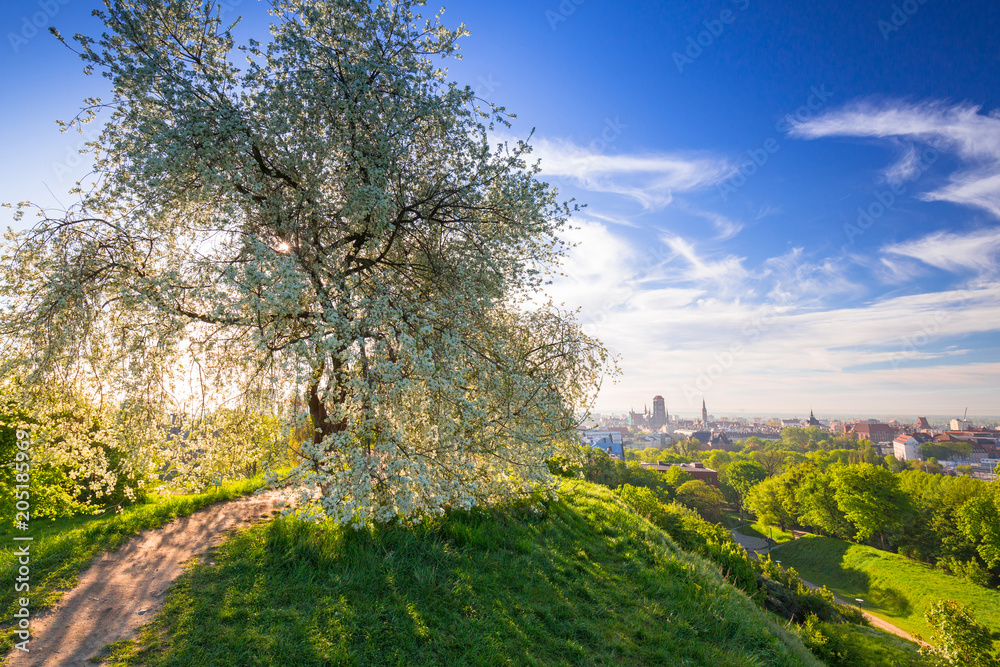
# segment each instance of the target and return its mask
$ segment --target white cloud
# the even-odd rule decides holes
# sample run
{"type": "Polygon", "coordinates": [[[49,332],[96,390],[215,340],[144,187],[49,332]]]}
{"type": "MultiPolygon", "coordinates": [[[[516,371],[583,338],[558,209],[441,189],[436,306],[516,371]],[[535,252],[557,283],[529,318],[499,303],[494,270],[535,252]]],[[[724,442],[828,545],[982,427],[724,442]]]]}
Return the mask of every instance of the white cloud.
{"type": "MultiPolygon", "coordinates": [[[[610,348],[624,352],[622,382],[604,387],[597,406],[602,409],[623,409],[660,392],[677,411],[696,410],[702,393],[733,409],[788,409],[801,399],[806,415],[809,404],[864,413],[873,397],[888,410],[913,400],[913,411],[944,412],[952,394],[965,397],[990,394],[989,370],[1000,366],[985,362],[960,342],[961,337],[1000,330],[1000,282],[981,277],[974,288],[892,297],[850,306],[829,307],[829,296],[858,295],[860,287],[847,280],[837,264],[828,260],[815,262],[799,247],[762,263],[758,272],[747,269],[745,258],[708,253],[689,239],[663,232],[657,245],[641,246],[600,222],[584,221],[564,277],[551,287],[571,306],[582,306],[581,318],[610,348]]],[[[917,263],[910,255],[886,255],[904,268],[917,263]]],[[[977,239],[962,241],[971,248],[977,239]]]]}
{"type": "Polygon", "coordinates": [[[663,234],[660,240],[670,249],[671,254],[665,265],[665,275],[677,282],[712,285],[716,293],[727,293],[744,289],[744,283],[751,273],[743,266],[744,258],[728,255],[718,259],[709,259],[699,254],[693,243],[679,236],[663,234]],[[677,258],[684,261],[682,266],[671,266],[677,258]]]}
{"type": "Polygon", "coordinates": [[[633,199],[647,209],[662,208],[672,201],[675,193],[699,190],[712,186],[722,180],[731,168],[725,160],[702,155],[678,153],[659,153],[640,155],[609,155],[579,146],[570,141],[539,139],[533,142],[533,157],[540,159],[543,175],[547,178],[568,178],[587,190],[617,194],[633,199]]]}
{"type": "Polygon", "coordinates": [[[904,150],[903,154],[894,164],[887,168],[885,173],[887,181],[891,184],[899,184],[917,177],[920,173],[921,169],[921,156],[915,144],[909,143],[904,150]]]}
{"type": "Polygon", "coordinates": [[[918,150],[914,147],[887,170],[886,175],[891,181],[912,177],[935,157],[935,151],[952,151],[965,162],[965,167],[951,175],[949,183],[923,196],[928,201],[940,200],[981,208],[1000,218],[1000,117],[995,113],[981,114],[981,107],[968,104],[948,105],[938,102],[915,104],[897,102],[880,105],[861,104],[825,114],[794,125],[790,131],[793,136],[810,139],[837,136],[894,138],[926,144],[929,148],[918,150]]]}
{"type": "MultiPolygon", "coordinates": [[[[998,363],[958,362],[968,349],[941,344],[949,338],[994,331],[1000,327],[1000,283],[987,288],[895,297],[853,307],[818,309],[704,298],[670,304],[669,309],[646,309],[646,305],[659,305],[656,291],[641,294],[635,310],[612,317],[596,331],[616,349],[630,351],[623,361],[624,379],[620,385],[603,391],[600,405],[615,409],[659,392],[678,410],[695,410],[702,393],[733,409],[780,410],[792,408],[797,400],[832,409],[869,413],[872,399],[885,409],[898,409],[910,399],[914,411],[943,413],[953,396],[995,395],[995,375],[991,380],[987,370],[1000,368],[998,363]],[[926,364],[941,359],[939,366],[926,364]]],[[[996,410],[984,400],[978,410],[996,410]]]]}
{"type": "Polygon", "coordinates": [[[809,304],[813,305],[825,303],[830,296],[852,295],[859,296],[862,292],[862,287],[850,281],[845,275],[843,262],[827,258],[818,264],[805,254],[803,247],[795,247],[783,255],[767,259],[763,264],[764,270],[762,276],[770,279],[772,286],[770,292],[771,298],[782,303],[801,305],[809,304]]]}
{"type": "Polygon", "coordinates": [[[889,245],[882,248],[884,253],[918,260],[928,265],[952,272],[975,271],[982,273],[995,273],[997,265],[996,259],[1000,251],[1000,229],[987,229],[966,233],[936,232],[918,239],[889,245]]]}
{"type": "Polygon", "coordinates": [[[574,245],[566,255],[562,268],[563,278],[556,281],[547,291],[554,299],[591,312],[601,311],[617,307],[634,288],[632,284],[635,280],[637,267],[643,262],[640,253],[623,237],[612,233],[605,224],[579,217],[574,219],[574,227],[563,235],[564,240],[574,245]]]}

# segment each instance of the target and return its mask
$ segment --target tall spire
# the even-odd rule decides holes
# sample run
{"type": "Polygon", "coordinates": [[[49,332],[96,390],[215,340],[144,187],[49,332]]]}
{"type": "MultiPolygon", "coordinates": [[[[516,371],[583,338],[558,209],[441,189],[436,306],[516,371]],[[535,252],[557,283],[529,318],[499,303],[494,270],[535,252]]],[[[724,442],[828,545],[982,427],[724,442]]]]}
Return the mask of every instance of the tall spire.
{"type": "Polygon", "coordinates": [[[702,419],[703,426],[708,426],[708,418],[707,409],[704,397],[703,396],[702,419]]]}

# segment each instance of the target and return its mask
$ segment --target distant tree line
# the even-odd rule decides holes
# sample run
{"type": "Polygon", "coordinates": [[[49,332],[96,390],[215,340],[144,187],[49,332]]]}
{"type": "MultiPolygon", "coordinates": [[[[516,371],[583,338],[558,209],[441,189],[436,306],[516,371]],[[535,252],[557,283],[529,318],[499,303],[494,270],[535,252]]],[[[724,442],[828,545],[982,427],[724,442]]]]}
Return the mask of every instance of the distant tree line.
{"type": "Polygon", "coordinates": [[[852,540],[911,557],[983,586],[996,587],[1000,581],[1000,484],[961,476],[945,476],[933,455],[949,456],[968,443],[950,443],[945,447],[933,444],[922,449],[925,461],[899,461],[893,455],[880,456],[871,442],[842,435],[832,435],[820,428],[784,428],[779,441],[751,438],[735,443],[734,450],[684,451],[685,447],[634,452],[640,458],[674,462],[699,460],[719,473],[719,489],[732,507],[749,510],[765,523],[784,529],[795,527],[830,536],[852,540]]]}
{"type": "Polygon", "coordinates": [[[791,466],[782,474],[766,477],[749,489],[744,498],[746,508],[757,515],[762,522],[783,528],[797,526],[827,535],[868,544],[934,565],[947,572],[962,576],[979,585],[995,587],[1000,579],[1000,485],[964,476],[947,476],[906,468],[895,473],[888,464],[835,462],[825,466],[809,461],[791,466]]]}

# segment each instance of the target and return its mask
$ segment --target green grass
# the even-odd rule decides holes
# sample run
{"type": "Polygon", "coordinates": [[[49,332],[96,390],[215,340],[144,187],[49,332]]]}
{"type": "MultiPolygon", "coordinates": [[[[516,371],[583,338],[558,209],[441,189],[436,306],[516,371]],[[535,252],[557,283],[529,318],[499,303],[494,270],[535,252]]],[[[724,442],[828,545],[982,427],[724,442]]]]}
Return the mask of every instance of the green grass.
{"type": "Polygon", "coordinates": [[[195,564],[169,589],[163,613],[142,629],[138,641],[115,644],[108,659],[115,665],[193,666],[230,665],[699,665],[819,665],[797,637],[722,579],[717,569],[701,559],[678,550],[669,537],[630,511],[609,489],[581,482],[566,482],[559,501],[548,502],[539,515],[524,508],[454,513],[412,528],[390,527],[357,531],[281,518],[239,531],[213,554],[214,565],[195,564]]]}
{"type": "MultiPolygon", "coordinates": [[[[248,494],[261,486],[262,478],[253,480],[231,483],[202,494],[154,496],[145,502],[126,507],[123,511],[99,516],[85,515],[53,520],[34,520],[28,534],[34,538],[31,544],[29,607],[32,615],[55,604],[67,590],[76,584],[78,576],[99,553],[116,549],[138,532],[160,526],[175,518],[187,515],[210,504],[248,494]]],[[[0,589],[0,621],[4,626],[0,631],[0,651],[5,653],[13,647],[11,629],[7,626],[16,608],[15,601],[26,593],[16,593],[12,584],[18,565],[14,550],[13,534],[26,535],[21,532],[13,533],[10,529],[0,532],[0,580],[8,583],[0,589]]]]}
{"type": "Polygon", "coordinates": [[[789,531],[783,531],[779,528],[775,526],[769,526],[760,522],[752,523],[747,522],[735,529],[742,534],[759,538],[764,539],[771,536],[777,544],[783,544],[791,541],[795,539],[793,533],[789,531]]]}
{"type": "Polygon", "coordinates": [[[818,656],[831,667],[931,667],[939,663],[921,655],[917,644],[874,628],[850,624],[834,624],[822,622],[802,627],[804,638],[818,656]]]}
{"type": "Polygon", "coordinates": [[[994,631],[1000,630],[1000,592],[977,586],[957,577],[949,575],[902,556],[836,539],[823,537],[805,537],[775,550],[772,557],[781,560],[784,567],[793,566],[803,578],[817,585],[825,585],[837,595],[850,601],[862,597],[864,609],[911,633],[917,632],[926,639],[933,633],[922,616],[934,602],[942,599],[954,599],[969,606],[978,620],[994,631]]]}

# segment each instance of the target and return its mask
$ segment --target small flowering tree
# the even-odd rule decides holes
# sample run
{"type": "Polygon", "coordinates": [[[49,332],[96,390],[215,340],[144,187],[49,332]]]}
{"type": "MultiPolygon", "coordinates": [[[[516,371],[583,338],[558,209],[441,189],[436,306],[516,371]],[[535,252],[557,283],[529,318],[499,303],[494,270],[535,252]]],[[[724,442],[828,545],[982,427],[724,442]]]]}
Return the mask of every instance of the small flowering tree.
{"type": "MultiPolygon", "coordinates": [[[[490,146],[488,133],[509,116],[448,80],[435,61],[455,55],[464,30],[417,17],[412,0],[273,0],[270,42],[237,45],[214,3],[201,0],[108,0],[100,15],[108,29],[99,39],[75,36],[88,71],[101,71],[114,85],[111,101],[90,100],[73,124],[106,115],[106,125],[93,145],[95,178],[78,189],[82,201],[68,212],[44,211],[32,230],[10,236],[2,292],[9,306],[1,325],[30,385],[59,378],[105,397],[140,397],[164,414],[179,393],[189,392],[203,415],[222,408],[284,416],[289,427],[308,426],[312,435],[297,451],[299,465],[283,482],[304,486],[320,512],[342,523],[389,520],[501,500],[550,480],[545,461],[573,439],[575,409],[587,403],[610,362],[606,350],[552,303],[538,304],[536,294],[564,251],[558,236],[571,211],[526,161],[527,144],[490,146]]],[[[207,429],[199,447],[232,447],[232,440],[207,429]]],[[[220,469],[231,466],[222,455],[210,455],[220,469]]]]}

